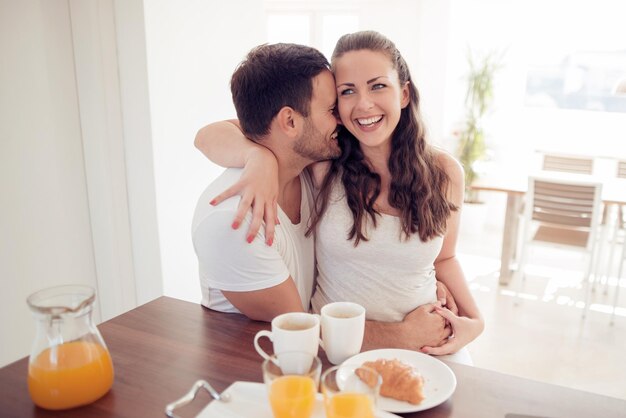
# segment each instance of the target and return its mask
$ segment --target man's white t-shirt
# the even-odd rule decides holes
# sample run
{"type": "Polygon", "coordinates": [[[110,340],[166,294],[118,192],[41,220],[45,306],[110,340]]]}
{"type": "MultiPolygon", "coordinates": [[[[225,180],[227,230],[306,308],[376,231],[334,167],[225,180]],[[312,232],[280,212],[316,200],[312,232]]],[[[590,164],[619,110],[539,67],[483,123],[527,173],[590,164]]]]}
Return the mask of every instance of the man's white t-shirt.
{"type": "Polygon", "coordinates": [[[192,238],[199,265],[199,272],[202,295],[202,304],[211,309],[224,312],[239,312],[223,295],[221,291],[253,291],[273,287],[292,277],[299,293],[303,308],[308,311],[314,284],[314,241],[312,236],[305,237],[313,201],[311,181],[307,173],[300,174],[301,190],[300,223],[294,225],[286,214],[278,207],[278,218],[281,224],[276,226],[275,239],[271,247],[266,244],[264,227],[262,227],[252,243],[246,241],[251,215],[250,211],[241,226],[235,231],[231,226],[240,200],[240,196],[234,196],[216,206],[209,205],[211,200],[233,184],[240,178],[242,170],[229,168],[205,189],[198,201],[192,223],[192,238]]]}

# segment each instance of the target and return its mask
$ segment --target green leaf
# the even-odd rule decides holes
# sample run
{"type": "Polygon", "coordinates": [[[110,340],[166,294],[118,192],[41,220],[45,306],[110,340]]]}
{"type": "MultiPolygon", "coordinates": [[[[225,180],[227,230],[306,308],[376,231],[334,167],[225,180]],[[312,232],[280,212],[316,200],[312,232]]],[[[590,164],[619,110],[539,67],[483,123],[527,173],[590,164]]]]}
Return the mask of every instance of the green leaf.
{"type": "MultiPolygon", "coordinates": [[[[460,134],[457,155],[464,168],[466,187],[469,188],[478,176],[474,168],[475,162],[483,160],[486,154],[485,134],[482,128],[484,117],[492,105],[494,97],[494,78],[498,71],[503,67],[502,63],[504,52],[492,51],[478,58],[468,47],[467,61],[468,67],[466,97],[465,95],[466,118],[464,129],[460,134]]],[[[465,196],[472,196],[468,189],[465,196]]]]}

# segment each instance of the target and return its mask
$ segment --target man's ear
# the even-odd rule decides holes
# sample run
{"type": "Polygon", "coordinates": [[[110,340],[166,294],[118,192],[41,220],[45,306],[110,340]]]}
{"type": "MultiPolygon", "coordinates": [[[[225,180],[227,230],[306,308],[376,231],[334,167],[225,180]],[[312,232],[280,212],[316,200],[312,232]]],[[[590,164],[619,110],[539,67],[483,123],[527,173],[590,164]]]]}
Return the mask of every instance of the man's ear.
{"type": "Polygon", "coordinates": [[[292,108],[288,106],[284,106],[286,107],[281,108],[275,118],[278,126],[283,132],[286,135],[292,138],[298,137],[301,125],[301,115],[292,108]]]}

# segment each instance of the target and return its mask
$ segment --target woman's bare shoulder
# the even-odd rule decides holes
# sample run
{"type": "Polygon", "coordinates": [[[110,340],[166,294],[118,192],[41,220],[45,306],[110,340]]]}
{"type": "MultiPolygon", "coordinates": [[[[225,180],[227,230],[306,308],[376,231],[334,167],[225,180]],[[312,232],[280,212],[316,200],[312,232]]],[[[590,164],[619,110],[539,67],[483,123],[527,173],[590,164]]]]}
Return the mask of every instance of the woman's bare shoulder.
{"type": "Polygon", "coordinates": [[[451,154],[447,151],[440,148],[433,148],[435,157],[437,162],[449,178],[448,196],[453,202],[458,205],[462,203],[464,198],[465,180],[464,171],[462,166],[458,160],[451,154]]]}
{"type": "Polygon", "coordinates": [[[453,182],[458,179],[463,179],[464,175],[463,168],[459,161],[450,153],[444,149],[440,148],[433,147],[433,151],[437,162],[450,178],[453,182]]]}

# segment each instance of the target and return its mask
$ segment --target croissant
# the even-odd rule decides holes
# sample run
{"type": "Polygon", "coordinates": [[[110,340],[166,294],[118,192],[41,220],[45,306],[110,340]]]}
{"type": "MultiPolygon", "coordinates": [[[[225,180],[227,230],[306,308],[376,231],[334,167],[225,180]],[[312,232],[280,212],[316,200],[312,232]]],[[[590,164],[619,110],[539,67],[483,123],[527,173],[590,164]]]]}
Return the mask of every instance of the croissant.
{"type": "MultiPolygon", "coordinates": [[[[390,360],[382,359],[365,362],[363,366],[376,370],[382,377],[382,384],[380,390],[380,395],[417,405],[424,399],[423,390],[423,378],[413,367],[397,359],[390,360]]],[[[372,386],[375,382],[368,382],[363,373],[359,373],[358,368],[356,373],[363,381],[372,386]]]]}

